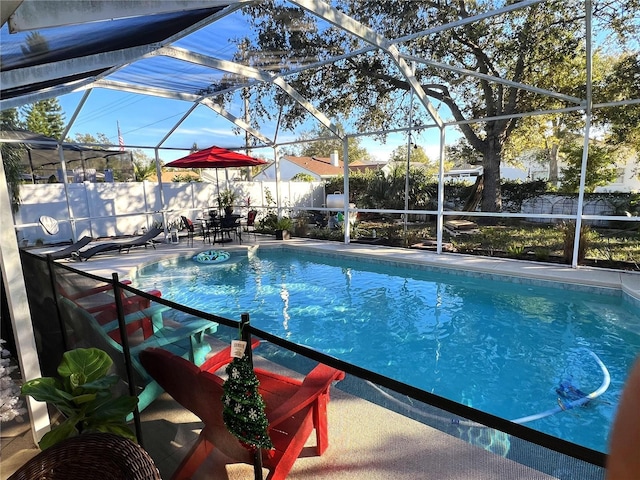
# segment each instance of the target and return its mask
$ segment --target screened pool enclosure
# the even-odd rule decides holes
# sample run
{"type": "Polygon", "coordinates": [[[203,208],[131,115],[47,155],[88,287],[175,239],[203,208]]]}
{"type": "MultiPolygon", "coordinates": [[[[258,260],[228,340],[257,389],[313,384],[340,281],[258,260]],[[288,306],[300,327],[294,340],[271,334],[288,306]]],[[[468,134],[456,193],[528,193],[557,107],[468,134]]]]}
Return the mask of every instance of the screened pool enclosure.
{"type": "MultiPolygon", "coordinates": [[[[194,147],[220,146],[275,162],[275,174],[268,192],[249,181],[223,183],[238,190],[237,208],[254,207],[263,212],[300,219],[315,211],[326,218],[340,212],[343,219],[342,242],[371,241],[383,227],[388,238],[397,238],[402,246],[425,244],[440,254],[457,241],[451,232],[456,220],[503,229],[541,224],[554,231],[561,223],[574,234],[565,236],[567,261],[574,268],[580,264],[580,243],[585,227],[610,229],[604,241],[607,246],[630,234],[634,253],[638,244],[640,198],[627,183],[637,181],[640,92],[637,35],[640,13],[636,0],[540,0],[471,2],[302,0],[258,1],[239,0],[53,2],[1,2],[0,109],[6,116],[0,135],[3,159],[8,161],[21,143],[6,132],[19,126],[11,121],[12,110],[56,97],[67,107],[63,130],[52,140],[33,140],[30,145],[57,149],[58,184],[23,186],[26,202],[13,217],[5,166],[0,175],[1,252],[3,279],[14,325],[30,324],[17,243],[20,231],[37,225],[38,206],[56,198],[60,223],[69,227],[70,237],[113,235],[114,231],[91,231],[91,225],[110,217],[116,222],[139,215],[138,225],[160,222],[165,228],[180,211],[202,212],[219,193],[212,185],[136,184],[125,181],[73,184],[72,165],[64,147],[95,148],[116,152],[141,150],[154,159],[158,179],[166,161],[188,154],[194,147]],[[343,171],[342,183],[299,203],[281,178],[281,159],[305,145],[330,142],[337,148],[343,171]],[[349,167],[356,147],[365,143],[388,158],[395,151],[394,168],[357,177],[349,167]],[[102,142],[70,141],[94,118],[105,119],[102,142]],[[483,168],[466,190],[446,177],[456,167],[483,168]],[[117,200],[129,189],[146,189],[138,205],[119,206],[117,200]],[[87,198],[72,193],[80,186],[111,207],[91,212],[87,198]],[[523,165],[527,174],[520,183],[503,181],[508,165],[523,165]],[[346,199],[338,209],[328,207],[326,197],[338,190],[346,199]],[[418,148],[428,152],[428,168],[413,161],[418,148]],[[175,204],[173,189],[191,198],[175,204]],[[159,113],[152,120],[141,113],[152,110],[159,113]]],[[[553,248],[524,239],[517,249],[532,257],[553,248]]],[[[26,379],[40,376],[36,363],[22,365],[26,379]]],[[[16,332],[24,352],[36,344],[16,332]]],[[[33,413],[34,433],[48,421],[33,413]]]]}

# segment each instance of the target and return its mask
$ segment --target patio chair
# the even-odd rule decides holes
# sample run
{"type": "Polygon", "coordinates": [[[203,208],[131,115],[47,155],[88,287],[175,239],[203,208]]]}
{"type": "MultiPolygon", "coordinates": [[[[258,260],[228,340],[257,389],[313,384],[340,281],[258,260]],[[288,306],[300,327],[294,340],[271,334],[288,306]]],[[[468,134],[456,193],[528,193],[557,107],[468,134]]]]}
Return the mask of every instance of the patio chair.
{"type": "MultiPolygon", "coordinates": [[[[203,421],[204,427],[195,443],[173,475],[173,480],[190,479],[215,447],[235,462],[253,464],[253,455],[227,429],[223,420],[223,379],[214,372],[230,361],[229,348],[209,358],[201,368],[163,349],[150,349],[140,352],[140,361],[154,379],[181,405],[195,414],[203,421]]],[[[267,480],[285,479],[302,450],[313,429],[316,429],[316,453],[321,456],[328,446],[327,408],[330,386],[334,381],[344,379],[344,373],[320,363],[302,381],[260,369],[255,369],[259,383],[259,391],[266,404],[266,414],[269,421],[269,434],[275,449],[262,451],[264,467],[270,470],[267,480]]]]}
{"type": "Polygon", "coordinates": [[[111,433],[88,433],[65,439],[34,456],[11,475],[7,480],[56,480],[87,479],[98,480],[102,479],[117,480],[161,480],[161,476],[151,457],[142,447],[128,439],[111,433]]]}
{"type": "Polygon", "coordinates": [[[242,244],[242,234],[239,215],[226,215],[220,218],[220,222],[221,236],[224,238],[225,233],[229,239],[231,239],[231,233],[233,233],[237,240],[242,244]]]}
{"type": "Polygon", "coordinates": [[[257,214],[257,210],[250,210],[247,215],[247,218],[245,226],[245,232],[249,235],[253,234],[255,240],[257,237],[256,238],[255,227],[255,223],[257,214]]]}
{"type": "MultiPolygon", "coordinates": [[[[137,388],[138,408],[140,412],[164,391],[162,387],[149,376],[138,360],[140,352],[149,347],[160,347],[180,357],[188,358],[194,364],[202,364],[211,348],[204,335],[214,333],[217,329],[217,324],[199,318],[182,322],[177,326],[165,326],[163,315],[170,308],[163,305],[154,305],[149,308],[125,315],[125,323],[135,322],[145,317],[151,318],[154,325],[153,335],[130,347],[131,359],[133,367],[134,381],[137,388]]],[[[74,347],[94,347],[102,349],[112,358],[116,372],[125,383],[128,377],[122,346],[107,334],[118,327],[117,318],[103,325],[99,324],[95,316],[65,297],[58,297],[58,304],[63,321],[73,342],[74,347]]]]}
{"type": "Polygon", "coordinates": [[[195,234],[195,226],[193,222],[185,216],[181,216],[182,224],[183,224],[183,228],[186,229],[187,235],[187,240],[190,245],[193,245],[193,241],[195,234]]]}
{"type": "Polygon", "coordinates": [[[117,251],[120,253],[128,253],[131,248],[144,246],[146,249],[149,245],[155,250],[155,244],[154,240],[159,234],[163,233],[163,230],[158,228],[151,228],[148,232],[143,235],[126,240],[109,242],[100,244],[85,250],[78,250],[76,255],[75,253],[72,258],[77,259],[81,261],[85,261],[100,253],[117,251]]]}
{"type": "Polygon", "coordinates": [[[76,254],[78,254],[79,250],[88,245],[93,239],[89,236],[85,236],[76,242],[62,249],[52,252],[46,254],[44,255],[50,257],[54,260],[58,260],[72,257],[76,254]]]}
{"type": "MultiPolygon", "coordinates": [[[[56,288],[58,293],[69,299],[92,314],[102,326],[117,317],[117,309],[113,292],[113,286],[110,282],[91,288],[80,289],[72,283],[65,280],[65,275],[56,275],[56,288]]],[[[134,294],[121,288],[121,303],[125,315],[151,307],[151,302],[149,298],[134,294]]],[[[154,329],[151,318],[145,317],[137,321],[132,321],[126,325],[127,334],[131,335],[140,330],[144,339],[153,335],[154,329]]],[[[121,344],[122,342],[120,330],[117,328],[107,332],[114,340],[121,344]]],[[[155,297],[161,297],[161,292],[155,289],[145,292],[155,297]]],[[[130,284],[131,280],[123,280],[123,284],[130,284]]]]}

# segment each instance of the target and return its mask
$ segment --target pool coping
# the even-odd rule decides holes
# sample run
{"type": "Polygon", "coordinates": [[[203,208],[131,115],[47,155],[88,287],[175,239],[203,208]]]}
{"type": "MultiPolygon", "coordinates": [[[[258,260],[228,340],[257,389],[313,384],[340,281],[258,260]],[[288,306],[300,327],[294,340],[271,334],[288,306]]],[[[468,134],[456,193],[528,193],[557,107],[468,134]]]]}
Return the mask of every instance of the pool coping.
{"type": "Polygon", "coordinates": [[[567,265],[562,265],[513,259],[507,259],[451,253],[438,253],[416,249],[402,249],[381,246],[369,245],[364,248],[359,244],[341,244],[328,246],[324,243],[312,242],[287,242],[287,246],[325,253],[330,252],[332,256],[341,254],[364,259],[376,258],[390,262],[414,266],[417,265],[465,274],[472,273],[503,277],[518,278],[575,285],[580,286],[616,290],[627,295],[636,302],[640,302],[640,272],[630,272],[589,267],[572,268],[567,265]]]}

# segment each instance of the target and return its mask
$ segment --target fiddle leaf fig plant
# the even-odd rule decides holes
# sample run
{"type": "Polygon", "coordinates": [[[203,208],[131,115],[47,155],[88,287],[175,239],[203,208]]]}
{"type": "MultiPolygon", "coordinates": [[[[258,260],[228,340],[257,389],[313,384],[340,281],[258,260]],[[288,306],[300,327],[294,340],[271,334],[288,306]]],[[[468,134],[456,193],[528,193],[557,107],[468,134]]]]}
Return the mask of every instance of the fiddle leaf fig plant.
{"type": "Polygon", "coordinates": [[[59,409],[66,419],[45,434],[39,443],[39,447],[43,450],[69,437],[91,432],[110,432],[134,440],[135,436],[126,423],[126,418],[136,407],[138,399],[132,396],[120,396],[114,398],[111,389],[119,380],[118,375],[107,375],[113,362],[106,352],[96,348],[80,348],[63,353],[63,358],[57,370],[60,378],[46,377],[31,380],[24,383],[21,389],[22,394],[32,396],[35,400],[50,403],[59,409]]]}

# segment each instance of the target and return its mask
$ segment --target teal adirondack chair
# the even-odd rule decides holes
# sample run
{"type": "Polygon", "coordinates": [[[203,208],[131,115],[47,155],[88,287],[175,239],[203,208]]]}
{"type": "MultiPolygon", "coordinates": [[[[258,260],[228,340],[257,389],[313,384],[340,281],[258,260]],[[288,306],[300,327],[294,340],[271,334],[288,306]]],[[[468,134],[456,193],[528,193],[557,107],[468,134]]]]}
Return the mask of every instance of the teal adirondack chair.
{"type": "MultiPolygon", "coordinates": [[[[150,347],[157,347],[165,349],[198,365],[202,364],[211,348],[205,336],[216,332],[218,324],[202,319],[196,318],[181,322],[179,327],[164,326],[163,313],[171,309],[161,304],[154,304],[148,308],[125,315],[125,324],[137,323],[143,318],[150,318],[154,327],[154,334],[130,346],[131,358],[135,384],[138,389],[138,408],[140,412],[164,391],[158,383],[150,377],[139,361],[138,356],[141,351],[150,347]]],[[[127,379],[126,367],[122,345],[107,334],[118,327],[118,319],[101,325],[92,314],[65,297],[59,295],[58,300],[62,318],[74,348],[81,347],[95,347],[103,350],[110,355],[114,362],[115,371],[123,380],[127,379]]]]}

